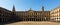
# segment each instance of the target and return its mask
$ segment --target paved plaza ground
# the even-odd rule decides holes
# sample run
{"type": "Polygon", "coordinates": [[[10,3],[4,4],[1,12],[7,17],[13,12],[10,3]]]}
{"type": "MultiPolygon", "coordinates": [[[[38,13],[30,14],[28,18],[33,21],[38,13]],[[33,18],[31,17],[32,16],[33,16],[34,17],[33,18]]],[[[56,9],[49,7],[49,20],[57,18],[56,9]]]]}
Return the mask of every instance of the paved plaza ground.
{"type": "Polygon", "coordinates": [[[5,24],[8,25],[60,25],[60,23],[56,22],[52,22],[46,21],[24,21],[20,22],[17,22],[9,24],[5,24]]]}

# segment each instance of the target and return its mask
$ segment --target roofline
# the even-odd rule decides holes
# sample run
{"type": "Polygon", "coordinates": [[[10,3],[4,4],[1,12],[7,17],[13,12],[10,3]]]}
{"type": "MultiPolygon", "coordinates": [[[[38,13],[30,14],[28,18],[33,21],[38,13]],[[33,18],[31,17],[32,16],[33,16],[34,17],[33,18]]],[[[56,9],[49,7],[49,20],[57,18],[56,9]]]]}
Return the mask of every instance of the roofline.
{"type": "Polygon", "coordinates": [[[58,7],[54,8],[56,9],[50,10],[52,11],[57,9],[60,8],[60,6],[58,7]]]}
{"type": "Polygon", "coordinates": [[[11,12],[11,11],[2,7],[0,7],[0,8],[8,11],[11,12]]]}

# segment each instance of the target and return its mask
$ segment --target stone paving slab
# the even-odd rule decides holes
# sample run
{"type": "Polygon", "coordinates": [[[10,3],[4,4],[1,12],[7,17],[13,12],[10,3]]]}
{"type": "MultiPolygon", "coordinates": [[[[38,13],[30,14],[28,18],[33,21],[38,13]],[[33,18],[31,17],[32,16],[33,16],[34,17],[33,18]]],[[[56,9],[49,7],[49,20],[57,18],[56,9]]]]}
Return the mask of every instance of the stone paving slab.
{"type": "Polygon", "coordinates": [[[60,25],[60,23],[54,22],[42,21],[24,21],[23,22],[19,22],[8,24],[5,25],[60,25]]]}

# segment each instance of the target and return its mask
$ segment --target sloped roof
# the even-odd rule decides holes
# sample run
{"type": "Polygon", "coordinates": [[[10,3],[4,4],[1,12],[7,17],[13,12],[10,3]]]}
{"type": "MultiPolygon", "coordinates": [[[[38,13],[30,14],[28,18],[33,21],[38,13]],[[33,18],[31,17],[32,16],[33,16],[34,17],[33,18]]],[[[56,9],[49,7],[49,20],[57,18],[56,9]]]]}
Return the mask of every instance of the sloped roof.
{"type": "Polygon", "coordinates": [[[52,11],[60,8],[60,6],[59,6],[54,9],[50,11],[52,11]]]}
{"type": "Polygon", "coordinates": [[[0,9],[10,12],[12,12],[4,8],[0,7],[0,9]]]}
{"type": "MultiPolygon", "coordinates": [[[[16,13],[25,13],[30,11],[16,11],[16,13]]],[[[35,12],[42,13],[42,11],[32,11],[35,12]]],[[[46,12],[51,12],[49,11],[43,11],[46,12]]]]}

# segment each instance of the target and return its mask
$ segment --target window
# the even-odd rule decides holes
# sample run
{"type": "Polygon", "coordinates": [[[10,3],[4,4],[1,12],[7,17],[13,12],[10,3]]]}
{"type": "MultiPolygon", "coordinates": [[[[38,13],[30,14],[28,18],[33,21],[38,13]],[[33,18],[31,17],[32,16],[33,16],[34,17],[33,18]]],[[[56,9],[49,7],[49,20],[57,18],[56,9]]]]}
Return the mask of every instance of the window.
{"type": "Polygon", "coordinates": [[[0,12],[1,14],[1,9],[0,12]]]}
{"type": "Polygon", "coordinates": [[[60,13],[60,8],[59,11],[60,13]]]}
{"type": "Polygon", "coordinates": [[[0,15],[1,17],[1,13],[0,15]]]}

